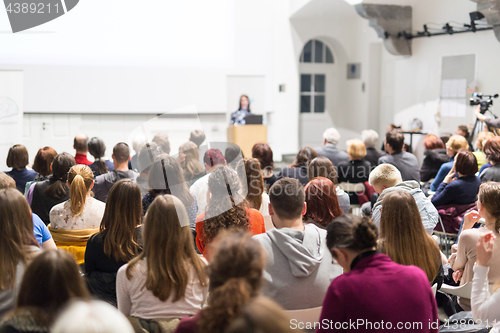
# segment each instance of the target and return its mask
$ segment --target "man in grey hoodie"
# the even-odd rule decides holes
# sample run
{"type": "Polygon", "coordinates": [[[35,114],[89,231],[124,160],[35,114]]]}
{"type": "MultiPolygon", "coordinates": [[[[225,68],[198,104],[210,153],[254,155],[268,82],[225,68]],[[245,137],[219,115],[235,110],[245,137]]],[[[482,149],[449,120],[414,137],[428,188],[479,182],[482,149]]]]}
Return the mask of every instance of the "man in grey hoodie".
{"type": "Polygon", "coordinates": [[[305,195],[303,187],[298,180],[289,178],[281,178],[269,190],[270,203],[269,210],[275,228],[268,231],[264,234],[254,236],[261,244],[267,256],[267,265],[265,269],[263,291],[264,295],[274,300],[286,310],[306,309],[322,306],[327,289],[334,278],[342,274],[342,269],[337,263],[333,263],[331,255],[326,244],[326,230],[320,229],[312,224],[303,225],[302,218],[306,211],[305,195]]]}

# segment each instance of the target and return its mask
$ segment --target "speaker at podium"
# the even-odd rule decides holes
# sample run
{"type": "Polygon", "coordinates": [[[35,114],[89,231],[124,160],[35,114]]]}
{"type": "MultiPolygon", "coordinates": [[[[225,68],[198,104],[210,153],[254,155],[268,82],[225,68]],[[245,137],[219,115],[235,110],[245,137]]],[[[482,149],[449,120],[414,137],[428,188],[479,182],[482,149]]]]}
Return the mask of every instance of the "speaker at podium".
{"type": "Polygon", "coordinates": [[[227,130],[227,136],[228,142],[233,143],[239,146],[245,157],[252,157],[252,149],[253,145],[260,142],[263,143],[267,143],[267,126],[263,125],[263,115],[258,115],[250,114],[245,117],[245,125],[236,125],[238,126],[231,125],[227,130]]]}

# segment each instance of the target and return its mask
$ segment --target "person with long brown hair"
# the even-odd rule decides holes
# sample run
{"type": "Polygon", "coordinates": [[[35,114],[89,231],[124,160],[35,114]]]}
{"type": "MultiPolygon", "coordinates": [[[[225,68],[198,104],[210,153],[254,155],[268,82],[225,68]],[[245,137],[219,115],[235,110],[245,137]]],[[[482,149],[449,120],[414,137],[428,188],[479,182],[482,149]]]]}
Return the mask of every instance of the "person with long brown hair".
{"type": "Polygon", "coordinates": [[[20,144],[16,144],[10,148],[7,157],[6,161],[6,165],[12,169],[6,173],[16,181],[16,187],[21,193],[25,192],[26,183],[34,180],[38,174],[36,171],[27,168],[29,161],[28,151],[25,146],[20,144]]]}
{"type": "Polygon", "coordinates": [[[40,251],[38,244],[33,234],[33,224],[29,206],[22,194],[16,189],[12,188],[0,189],[0,294],[0,321],[5,314],[13,309],[17,295],[26,266],[35,254],[40,251]]]}
{"type": "Polygon", "coordinates": [[[145,217],[143,228],[143,252],[118,270],[116,291],[119,310],[127,316],[137,317],[142,319],[167,318],[181,318],[187,315],[194,315],[203,307],[208,290],[208,283],[205,271],[205,263],[197,254],[193,246],[192,239],[187,212],[181,200],[172,195],[159,195],[152,203],[145,217]]]}
{"type": "Polygon", "coordinates": [[[276,175],[272,171],[274,167],[273,152],[270,146],[266,143],[256,143],[252,148],[252,158],[258,159],[261,165],[266,192],[268,192],[269,188],[273,185],[276,180],[276,175]]]}
{"type": "Polygon", "coordinates": [[[433,238],[427,234],[423,226],[417,205],[413,197],[410,193],[403,191],[396,191],[387,194],[384,198],[380,226],[380,234],[379,247],[382,253],[386,254],[395,262],[404,265],[413,265],[421,268],[426,274],[431,285],[437,282],[439,286],[442,282],[442,275],[438,276],[441,266],[441,257],[439,248],[433,238]]]}
{"type": "Polygon", "coordinates": [[[200,164],[199,150],[198,146],[192,141],[188,141],[179,147],[179,154],[185,154],[185,159],[181,162],[181,166],[183,171],[185,181],[189,184],[187,185],[190,186],[198,179],[204,176],[206,172],[204,167],[200,164]]]}
{"type": "Polygon", "coordinates": [[[307,205],[307,210],[302,220],[306,223],[312,223],[321,228],[325,229],[330,222],[335,218],[343,214],[340,207],[336,192],[335,186],[329,179],[322,177],[318,177],[313,179],[304,187],[305,193],[305,201],[307,205]]]}
{"type": "Polygon", "coordinates": [[[265,226],[264,219],[261,213],[255,209],[249,207],[244,195],[237,173],[227,166],[222,166],[209,173],[208,186],[209,197],[206,212],[197,217],[196,228],[196,245],[201,254],[204,254],[206,247],[217,235],[223,229],[235,228],[252,231],[254,235],[265,232],[265,226]]]}
{"type": "Polygon", "coordinates": [[[285,178],[285,177],[298,179],[304,186],[309,182],[308,173],[308,166],[311,161],[318,156],[318,155],[314,149],[310,147],[304,147],[297,153],[295,161],[288,167],[283,168],[277,175],[277,179],[285,178]]]}
{"type": "Polygon", "coordinates": [[[55,319],[59,312],[66,304],[70,299],[88,299],[89,295],[77,265],[72,257],[64,251],[58,250],[49,250],[42,253],[35,258],[27,268],[22,280],[15,310],[6,317],[4,322],[0,326],[0,332],[27,332],[48,333],[55,319]]]}
{"type": "MultiPolygon", "coordinates": [[[[264,191],[265,186],[262,174],[261,166],[259,160],[254,158],[245,158],[241,161],[244,165],[245,174],[240,176],[242,183],[246,183],[247,193],[246,200],[251,208],[258,210],[262,214],[264,218],[269,217],[269,195],[264,191]]],[[[240,171],[239,167],[237,170],[240,171]]]]}
{"type": "Polygon", "coordinates": [[[107,203],[98,233],[94,234],[87,242],[85,254],[85,274],[87,278],[87,284],[91,294],[116,306],[116,274],[119,268],[128,262],[139,253],[141,249],[140,242],[142,206],[139,186],[130,179],[124,179],[119,181],[112,187],[108,197],[107,203]]]}
{"type": "Polygon", "coordinates": [[[183,318],[177,327],[174,333],[216,333],[223,332],[241,313],[245,305],[260,294],[265,263],[265,256],[261,246],[248,232],[232,230],[221,233],[210,247],[211,259],[208,267],[209,285],[209,294],[207,306],[192,318],[183,318]]]}

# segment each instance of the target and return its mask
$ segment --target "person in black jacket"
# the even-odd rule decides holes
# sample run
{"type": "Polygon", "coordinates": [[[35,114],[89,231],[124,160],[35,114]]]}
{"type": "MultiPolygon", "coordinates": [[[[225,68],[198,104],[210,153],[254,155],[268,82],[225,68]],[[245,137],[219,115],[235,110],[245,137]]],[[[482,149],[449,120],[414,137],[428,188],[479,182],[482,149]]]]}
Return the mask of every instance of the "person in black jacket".
{"type": "Polygon", "coordinates": [[[423,144],[425,149],[424,156],[425,156],[424,160],[420,169],[420,177],[422,182],[426,182],[434,178],[437,174],[440,168],[443,163],[449,162],[449,157],[446,153],[446,149],[444,144],[440,138],[433,134],[429,134],[424,140],[423,144]]]}
{"type": "Polygon", "coordinates": [[[375,148],[379,140],[379,136],[377,132],[373,130],[364,130],[361,134],[361,140],[363,141],[366,148],[366,155],[361,159],[370,163],[372,169],[376,167],[378,163],[379,158],[385,155],[385,153],[375,148]]]}
{"type": "Polygon", "coordinates": [[[282,169],[277,176],[278,180],[286,177],[290,178],[294,178],[300,181],[304,187],[309,181],[308,174],[308,163],[318,156],[316,152],[313,148],[309,147],[304,147],[299,151],[293,164],[288,167],[282,169]]]}

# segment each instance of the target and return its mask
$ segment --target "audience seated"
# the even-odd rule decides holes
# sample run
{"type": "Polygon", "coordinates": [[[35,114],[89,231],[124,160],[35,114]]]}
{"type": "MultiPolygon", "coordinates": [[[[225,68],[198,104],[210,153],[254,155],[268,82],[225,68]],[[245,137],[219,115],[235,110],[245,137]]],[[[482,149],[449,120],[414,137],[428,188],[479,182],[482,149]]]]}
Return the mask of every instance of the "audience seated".
{"type": "Polygon", "coordinates": [[[303,216],[303,223],[314,223],[318,228],[326,229],[327,225],[335,218],[343,214],[339,204],[336,192],[335,186],[331,180],[323,177],[318,177],[313,179],[304,187],[305,195],[305,202],[307,206],[306,212],[303,216]]]}
{"type": "Polygon", "coordinates": [[[208,184],[209,174],[218,167],[226,165],[226,161],[220,150],[216,149],[210,149],[205,152],[204,156],[204,160],[206,175],[198,179],[190,188],[192,194],[197,198],[198,206],[198,215],[205,213],[205,211],[207,204],[207,198],[208,184]]]}
{"type": "Polygon", "coordinates": [[[33,166],[33,170],[39,174],[33,180],[26,183],[24,193],[26,197],[29,189],[34,183],[45,180],[52,174],[51,165],[55,156],[56,158],[57,152],[52,148],[47,146],[38,150],[34,160],[33,166]]]}
{"type": "Polygon", "coordinates": [[[182,317],[195,314],[201,310],[208,292],[204,261],[196,253],[193,244],[187,213],[180,199],[171,195],[160,195],[153,201],[146,215],[143,228],[143,252],[123,266],[118,270],[116,287],[118,304],[118,308],[124,315],[146,320],[159,318],[177,320],[182,317]]]}
{"type": "Polygon", "coordinates": [[[443,274],[441,262],[441,253],[435,241],[425,230],[422,223],[417,205],[412,195],[404,191],[395,191],[387,194],[385,198],[381,216],[380,229],[380,237],[378,247],[382,253],[386,254],[396,263],[404,265],[413,265],[422,269],[426,274],[430,284],[433,285],[437,283],[439,288],[443,281],[443,274]]]}
{"type": "Polygon", "coordinates": [[[106,146],[103,140],[96,137],[94,137],[89,140],[87,145],[88,147],[88,151],[94,158],[94,162],[91,164],[89,166],[93,172],[95,177],[106,173],[114,169],[114,165],[111,161],[102,159],[105,156],[106,146]]]}
{"type": "Polygon", "coordinates": [[[143,135],[139,135],[135,136],[132,142],[132,147],[136,154],[132,156],[129,162],[129,169],[134,171],[139,172],[138,159],[138,155],[141,148],[145,145],[146,145],[147,141],[146,137],[143,135]]]}
{"type": "Polygon", "coordinates": [[[190,135],[189,141],[190,141],[194,143],[199,147],[202,145],[206,138],[204,132],[200,130],[195,130],[191,132],[190,135]]]}
{"type": "Polygon", "coordinates": [[[159,146],[163,153],[168,154],[170,154],[171,149],[170,144],[170,142],[167,134],[158,134],[154,136],[152,142],[156,143],[159,146]]]}
{"type": "Polygon", "coordinates": [[[265,255],[259,243],[246,232],[232,230],[221,233],[211,245],[211,259],[208,267],[209,287],[210,292],[206,306],[192,318],[187,317],[183,318],[177,327],[174,333],[216,333],[225,332],[226,328],[234,322],[241,314],[245,305],[259,296],[262,283],[263,270],[265,266],[265,255]]]}
{"type": "MultiPolygon", "coordinates": [[[[347,151],[350,160],[346,162],[342,162],[337,166],[338,171],[339,181],[341,183],[345,182],[354,184],[359,183],[364,183],[368,181],[368,178],[371,168],[370,162],[365,161],[361,159],[366,155],[366,149],[363,142],[357,138],[346,142],[348,148],[347,151]]],[[[354,193],[349,193],[351,204],[359,204],[358,194],[353,192],[354,193]]]]}
{"type": "Polygon", "coordinates": [[[386,133],[385,142],[385,151],[389,154],[379,158],[378,164],[388,163],[393,165],[400,171],[403,181],[407,181],[412,180],[420,182],[419,168],[417,158],[412,154],[403,150],[404,142],[404,135],[400,129],[393,129],[386,133]]]}
{"type": "Polygon", "coordinates": [[[183,169],[184,178],[189,187],[197,180],[202,177],[206,174],[205,168],[200,164],[199,150],[198,146],[192,141],[188,141],[179,147],[179,154],[185,154],[185,159],[181,163],[182,171],[183,169]]]}
{"type": "Polygon", "coordinates": [[[57,315],[69,300],[78,298],[86,300],[89,296],[81,275],[73,258],[68,254],[63,251],[55,250],[45,251],[36,257],[29,265],[26,270],[22,281],[17,299],[15,310],[6,316],[0,326],[0,332],[21,333],[48,333],[57,315]]]}
{"type": "Polygon", "coordinates": [[[430,187],[430,191],[436,191],[439,186],[449,172],[453,168],[454,160],[455,155],[457,154],[459,150],[468,150],[469,145],[465,138],[459,135],[452,135],[446,144],[447,154],[450,158],[449,162],[442,164],[435,178],[430,187]]]}
{"type": "Polygon", "coordinates": [[[148,176],[152,165],[157,156],[161,155],[162,151],[157,144],[152,142],[144,145],[139,151],[137,159],[139,175],[136,179],[136,181],[139,186],[141,190],[141,196],[144,197],[150,190],[148,183],[148,176]]]}
{"type": "Polygon", "coordinates": [[[275,229],[269,230],[264,234],[253,237],[260,242],[267,256],[267,264],[265,269],[263,294],[275,301],[286,310],[306,309],[321,306],[326,291],[332,280],[343,273],[341,267],[333,262],[325,242],[326,231],[317,227],[313,223],[303,224],[303,216],[307,211],[304,189],[297,179],[284,178],[277,181],[270,189],[270,212],[275,229]]]}
{"type": "Polygon", "coordinates": [[[244,157],[240,147],[236,144],[228,143],[228,145],[225,151],[224,156],[227,163],[230,166],[235,170],[236,166],[241,160],[244,157]]]}
{"type": "Polygon", "coordinates": [[[124,142],[120,142],[113,147],[113,152],[112,156],[114,169],[107,173],[96,177],[93,191],[95,194],[95,198],[105,203],[108,195],[108,194],[112,186],[118,181],[122,179],[131,179],[135,181],[138,175],[135,171],[129,170],[128,163],[130,159],[130,150],[128,145],[124,142]]]}
{"type": "Polygon", "coordinates": [[[247,194],[245,198],[249,205],[249,207],[258,210],[262,214],[265,219],[270,218],[269,211],[269,196],[264,189],[264,182],[261,168],[259,160],[254,158],[245,158],[241,161],[244,167],[244,173],[239,168],[237,169],[242,184],[246,184],[247,194]]]}
{"type": "Polygon", "coordinates": [[[32,211],[39,216],[46,225],[50,224],[49,214],[52,207],[69,199],[69,189],[67,185],[68,175],[69,170],[75,165],[75,161],[74,157],[67,153],[63,152],[55,157],[51,165],[52,175],[46,180],[34,184],[34,186],[30,187],[31,195],[28,194],[27,198],[30,203],[32,211]]]}
{"type": "Polygon", "coordinates": [[[488,161],[486,156],[483,150],[486,141],[495,137],[494,133],[485,131],[482,131],[478,133],[476,141],[476,149],[473,153],[477,160],[478,164],[478,168],[481,169],[488,161]]]}
{"type": "Polygon", "coordinates": [[[455,135],[459,135],[465,138],[469,144],[469,149],[472,149],[471,144],[471,140],[469,131],[467,126],[463,125],[459,125],[455,133],[455,135]]]}
{"type": "Polygon", "coordinates": [[[440,138],[433,134],[430,134],[425,137],[423,144],[425,149],[424,154],[425,158],[420,169],[420,179],[422,182],[426,182],[436,177],[441,165],[449,161],[450,157],[447,155],[445,146],[440,138]]]}
{"type": "Polygon", "coordinates": [[[335,168],[330,160],[323,156],[314,158],[309,164],[308,169],[308,176],[309,180],[318,177],[323,177],[328,179],[332,181],[336,186],[336,192],[339,204],[340,207],[343,213],[349,213],[350,209],[350,199],[349,195],[345,192],[338,186],[338,174],[335,168]]]}
{"type": "Polygon", "coordinates": [[[25,192],[26,183],[32,181],[36,178],[38,174],[36,171],[25,168],[27,167],[29,161],[28,152],[25,146],[17,144],[12,147],[9,150],[6,161],[6,165],[12,169],[6,172],[5,173],[14,179],[16,183],[16,187],[21,193],[25,192]]]}
{"type": "Polygon", "coordinates": [[[93,301],[87,302],[81,301],[77,301],[71,303],[60,315],[57,319],[50,333],[134,333],[134,330],[127,318],[118,310],[105,302],[99,301],[93,301]]]}
{"type": "Polygon", "coordinates": [[[116,292],[116,276],[118,269],[129,261],[141,251],[141,217],[142,213],[140,189],[136,183],[128,179],[124,179],[117,182],[111,189],[98,233],[91,236],[87,242],[85,253],[85,273],[87,280],[87,285],[92,295],[117,307],[116,292]]]}
{"type": "Polygon", "coordinates": [[[388,256],[375,251],[377,244],[377,227],[366,218],[361,218],[351,215],[344,215],[337,218],[328,226],[327,245],[336,261],[343,267],[345,273],[333,280],[327,292],[323,305],[318,332],[331,332],[338,324],[363,321],[356,329],[361,332],[372,332],[375,328],[366,325],[384,323],[386,328],[391,324],[391,328],[395,329],[399,323],[418,323],[418,330],[413,328],[412,332],[437,332],[438,319],[436,301],[427,277],[421,269],[414,266],[406,266],[394,263],[388,256]],[[434,328],[429,324],[436,325],[434,328]]]}
{"type": "Polygon", "coordinates": [[[177,159],[164,153],[156,158],[152,166],[151,166],[148,178],[148,184],[151,190],[142,198],[143,214],[145,215],[149,207],[157,196],[167,194],[173,195],[180,199],[187,211],[189,220],[190,228],[194,231],[198,208],[197,199],[190,191],[183,177],[183,172],[177,159]]]}
{"type": "Polygon", "coordinates": [[[318,147],[314,149],[317,155],[327,157],[331,161],[334,166],[338,166],[340,162],[345,162],[349,161],[349,157],[346,152],[340,150],[336,147],[340,140],[340,135],[338,131],[334,128],[328,128],[323,134],[323,147],[318,147]]]}
{"type": "MultiPolygon", "coordinates": [[[[491,267],[487,275],[491,284],[500,281],[500,238],[498,233],[500,228],[500,183],[488,182],[481,185],[478,196],[477,211],[472,212],[467,215],[464,220],[464,226],[459,238],[457,252],[450,257],[450,262],[451,266],[454,271],[454,278],[456,281],[460,280],[460,284],[462,285],[473,280],[474,274],[473,270],[477,255],[476,248],[476,244],[479,238],[491,232],[496,236],[494,243],[495,245],[491,262],[491,267]],[[480,219],[481,217],[485,219],[485,226],[477,229],[471,229],[472,225],[480,219]]],[[[459,302],[460,306],[466,311],[470,311],[471,307],[470,300],[460,297],[459,302]]]]}
{"type": "Polygon", "coordinates": [[[379,140],[379,136],[377,132],[373,130],[364,130],[361,134],[361,140],[363,141],[366,148],[366,155],[361,160],[369,162],[372,168],[377,167],[379,158],[385,155],[385,153],[375,148],[379,140]]]}
{"type": "Polygon", "coordinates": [[[298,180],[303,186],[307,184],[309,180],[308,175],[308,163],[318,156],[314,149],[310,147],[304,147],[299,151],[293,164],[288,167],[283,168],[278,174],[277,177],[278,180],[282,178],[294,178],[298,180]]]}
{"type": "Polygon", "coordinates": [[[16,189],[10,188],[0,189],[0,256],[2,263],[0,271],[0,322],[8,312],[14,309],[17,296],[21,283],[24,272],[28,263],[40,250],[37,242],[33,234],[33,224],[29,206],[21,193],[16,189]]]}
{"type": "Polygon", "coordinates": [[[244,194],[242,190],[240,181],[236,172],[228,167],[224,166],[220,166],[208,175],[208,193],[209,199],[206,211],[197,217],[196,228],[196,245],[201,254],[204,254],[207,246],[217,235],[221,230],[232,228],[242,229],[250,231],[255,235],[265,232],[265,225],[263,216],[260,212],[247,206],[244,194]]]}
{"type": "Polygon", "coordinates": [[[274,167],[273,155],[273,151],[267,143],[256,143],[252,148],[252,158],[255,158],[259,160],[262,170],[266,193],[268,192],[269,188],[273,185],[276,180],[276,175],[272,171],[274,167]]]}
{"type": "Polygon", "coordinates": [[[491,166],[483,171],[480,176],[482,182],[493,181],[500,182],[500,137],[493,137],[485,142],[484,147],[484,152],[487,158],[491,165],[491,166]]]}
{"type": "Polygon", "coordinates": [[[78,164],[89,165],[93,163],[87,159],[88,147],[88,137],[84,134],[79,134],[74,138],[74,142],[73,147],[76,150],[75,159],[76,164],[78,164]]]}
{"type": "Polygon", "coordinates": [[[481,181],[475,174],[478,172],[477,162],[475,157],[471,152],[464,150],[460,150],[456,155],[454,161],[454,166],[437,189],[431,200],[435,207],[447,205],[467,205],[475,202],[481,181]]]}
{"type": "MultiPolygon", "coordinates": [[[[402,181],[401,173],[392,164],[381,164],[372,171],[369,178],[369,182],[376,192],[380,194],[371,211],[371,218],[374,224],[379,228],[384,197],[389,193],[395,191],[405,191],[410,193],[413,197],[418,207],[424,228],[428,234],[432,234],[435,227],[439,220],[439,216],[437,210],[431,202],[425,195],[420,188],[420,184],[413,180],[407,181],[402,181]]],[[[365,205],[362,206],[366,216],[370,214],[370,213],[365,211],[365,205]]]]}

